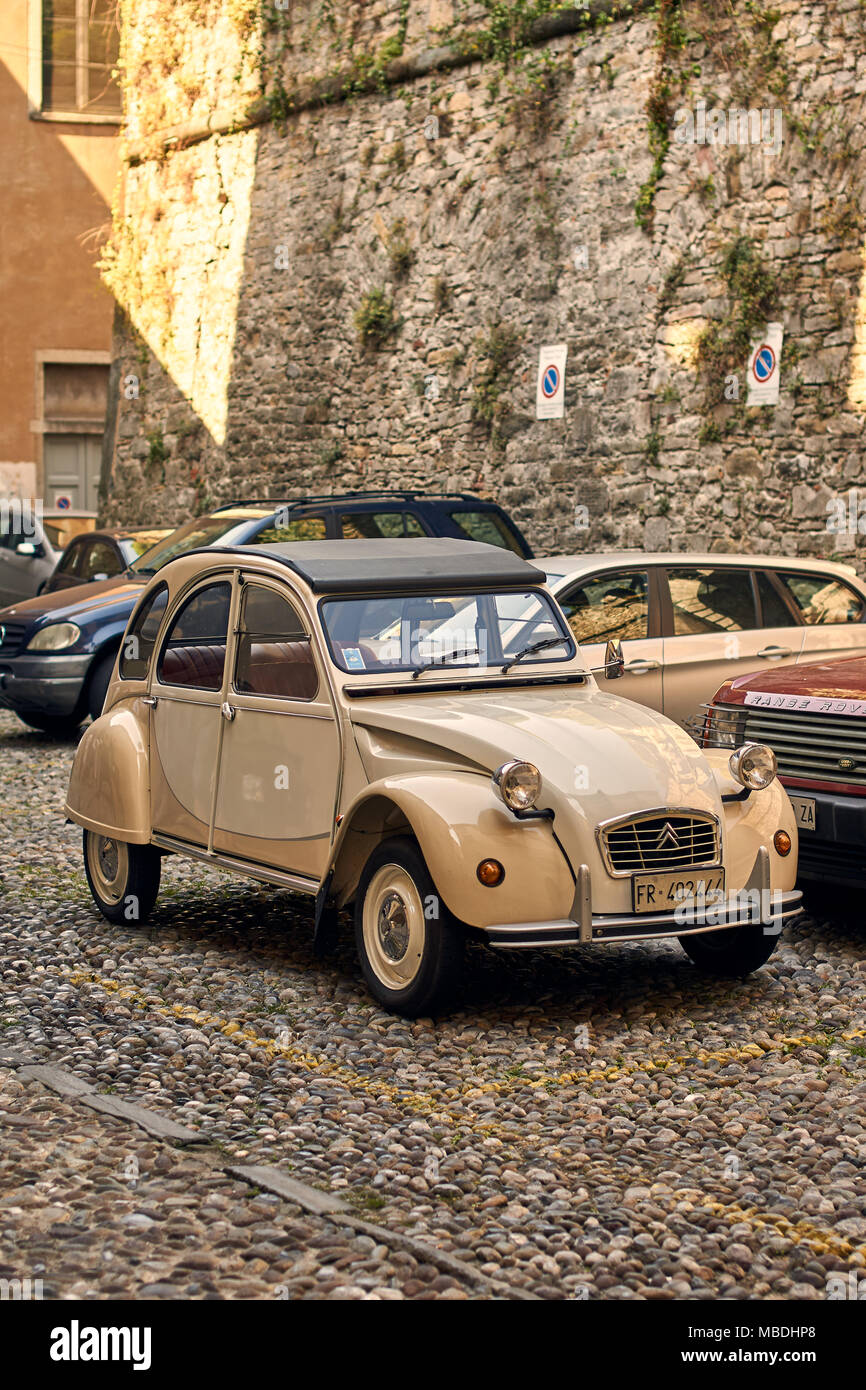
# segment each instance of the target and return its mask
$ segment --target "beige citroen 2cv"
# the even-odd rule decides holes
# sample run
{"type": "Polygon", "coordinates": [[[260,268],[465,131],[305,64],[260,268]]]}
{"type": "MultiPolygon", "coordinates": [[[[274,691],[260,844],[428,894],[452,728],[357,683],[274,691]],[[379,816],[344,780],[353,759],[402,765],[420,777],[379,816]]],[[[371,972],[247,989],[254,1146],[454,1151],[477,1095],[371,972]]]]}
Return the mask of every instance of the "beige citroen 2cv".
{"type": "MultiPolygon", "coordinates": [[[[357,950],[369,990],[387,1008],[411,1014],[433,1011],[456,979],[467,934],[502,949],[575,947],[676,936],[694,962],[715,974],[745,974],[769,958],[784,918],[797,910],[795,820],[769,750],[752,743],[731,751],[701,750],[679,727],[650,709],[599,690],[543,577],[530,563],[494,546],[445,539],[395,539],[272,545],[192,552],[166,565],[145,590],[124,637],[102,715],[88,728],[75,754],[66,815],[83,827],[85,872],[98,907],[110,921],[143,920],[157,900],[162,855],[178,854],[312,897],[317,950],[333,941],[339,909],[354,904],[357,950]]],[[[607,675],[621,669],[621,656],[610,650],[607,675]]]]}

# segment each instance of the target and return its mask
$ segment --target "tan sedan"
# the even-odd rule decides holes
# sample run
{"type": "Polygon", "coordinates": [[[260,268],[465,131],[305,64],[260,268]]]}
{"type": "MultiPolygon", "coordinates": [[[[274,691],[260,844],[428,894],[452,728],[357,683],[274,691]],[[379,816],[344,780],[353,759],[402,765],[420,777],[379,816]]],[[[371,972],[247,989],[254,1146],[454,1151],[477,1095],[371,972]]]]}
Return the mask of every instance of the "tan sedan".
{"type": "Polygon", "coordinates": [[[557,556],[538,561],[591,665],[600,662],[607,640],[622,640],[626,677],[617,683],[616,692],[662,712],[682,724],[727,680],[759,669],[826,658],[866,654],[866,586],[851,567],[825,561],[740,555],[626,552],[557,556]]]}

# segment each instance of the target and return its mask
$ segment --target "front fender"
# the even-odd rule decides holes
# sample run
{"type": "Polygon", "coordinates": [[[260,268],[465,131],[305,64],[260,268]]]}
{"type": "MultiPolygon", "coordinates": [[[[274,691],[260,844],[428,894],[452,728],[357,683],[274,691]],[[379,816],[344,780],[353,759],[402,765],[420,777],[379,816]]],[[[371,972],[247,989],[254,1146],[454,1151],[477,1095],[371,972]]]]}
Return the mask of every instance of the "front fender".
{"type": "Polygon", "coordinates": [[[67,816],[81,826],[130,843],[148,843],[151,837],[149,795],[147,717],[138,697],[119,703],[87,728],[76,750],[64,809],[67,816]]]}
{"type": "MultiPolygon", "coordinates": [[[[754,791],[745,799],[723,801],[727,889],[739,889],[747,885],[759,849],[764,845],[769,851],[771,881],[771,890],[788,891],[794,888],[797,874],[798,834],[795,815],[785,788],[777,779],[762,791],[754,791]],[[773,838],[776,831],[781,829],[789,833],[793,847],[787,857],[780,856],[774,846],[773,838]]],[[[706,749],[706,755],[712,766],[722,797],[729,797],[742,793],[742,787],[733,780],[728,770],[728,752],[706,749]]]]}
{"type": "Polygon", "coordinates": [[[549,820],[517,820],[497,799],[488,778],[460,772],[385,777],[365,788],[348,809],[332,854],[332,893],[341,906],[353,898],[365,862],[376,845],[389,836],[409,832],[416,837],[437,890],[449,911],[462,922],[479,927],[502,923],[558,919],[569,916],[574,897],[574,879],[567,860],[558,843],[549,820]],[[506,872],[501,885],[487,889],[477,878],[476,867],[483,858],[499,859],[506,872]]]}

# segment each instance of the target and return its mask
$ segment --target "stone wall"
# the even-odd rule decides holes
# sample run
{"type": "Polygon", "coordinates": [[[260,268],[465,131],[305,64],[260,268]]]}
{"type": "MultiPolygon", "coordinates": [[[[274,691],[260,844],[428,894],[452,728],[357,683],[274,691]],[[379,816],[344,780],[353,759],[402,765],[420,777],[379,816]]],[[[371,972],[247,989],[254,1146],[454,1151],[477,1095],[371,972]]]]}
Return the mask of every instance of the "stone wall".
{"type": "MultiPolygon", "coordinates": [[[[661,5],[661,19],[636,5],[621,17],[518,2],[510,33],[491,29],[491,5],[399,0],[335,4],[295,0],[264,33],[221,21],[244,6],[226,1],[216,22],[177,46],[196,66],[185,91],[182,70],[156,118],[131,94],[126,190],[107,273],[120,305],[115,336],[119,398],[114,456],[104,513],[106,520],[173,521],[232,497],[402,486],[476,490],[502,501],[541,550],[624,546],[858,555],[859,533],[827,530],[828,501],[866,485],[863,450],[866,397],[866,284],[863,253],[866,20],[857,0],[809,4],[780,0],[771,16],[739,3],[730,25],[721,4],[661,5]],[[779,110],[781,144],[681,144],[672,136],[675,110],[699,105],[779,110]],[[785,325],[780,404],[747,409],[743,338],[756,315],[785,325]],[[539,345],[569,343],[565,419],[536,421],[535,394],[539,345]],[[634,210],[651,173],[653,130],[660,172],[642,229],[634,210]],[[519,31],[526,10],[539,11],[534,28],[519,31]]],[[[126,44],[131,82],[141,30],[158,22],[158,0],[132,0],[126,44]]]]}

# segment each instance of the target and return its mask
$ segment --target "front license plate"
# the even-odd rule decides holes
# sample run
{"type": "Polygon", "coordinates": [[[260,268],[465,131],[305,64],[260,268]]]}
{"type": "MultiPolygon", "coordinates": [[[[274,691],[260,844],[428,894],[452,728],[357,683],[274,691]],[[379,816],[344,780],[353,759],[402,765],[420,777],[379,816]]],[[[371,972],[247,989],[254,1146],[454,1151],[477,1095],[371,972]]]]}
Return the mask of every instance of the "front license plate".
{"type": "Polygon", "coordinates": [[[796,822],[799,830],[815,831],[816,826],[815,812],[816,808],[816,803],[814,799],[792,796],[790,800],[795,814],[796,822]]]}
{"type": "Polygon", "coordinates": [[[707,870],[675,871],[653,874],[634,874],[632,882],[633,912],[638,913],[672,911],[681,903],[697,898],[708,898],[715,901],[725,890],[725,869],[720,868],[707,870]]]}

